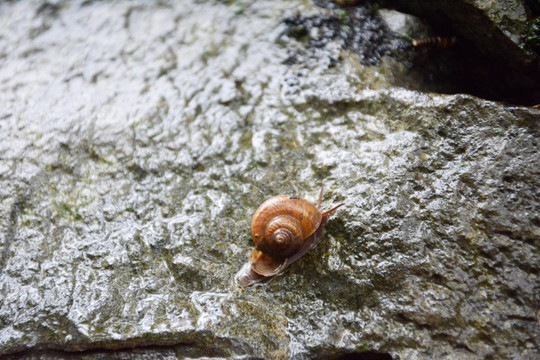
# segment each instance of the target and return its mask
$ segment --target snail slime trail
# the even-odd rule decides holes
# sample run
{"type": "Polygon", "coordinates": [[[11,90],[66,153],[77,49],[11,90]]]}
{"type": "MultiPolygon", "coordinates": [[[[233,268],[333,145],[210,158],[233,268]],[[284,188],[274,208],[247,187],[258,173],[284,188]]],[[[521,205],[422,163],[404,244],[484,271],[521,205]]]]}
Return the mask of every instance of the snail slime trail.
{"type": "Polygon", "coordinates": [[[256,247],[252,252],[249,260],[236,275],[237,282],[242,287],[247,287],[279,274],[316,246],[322,238],[329,215],[343,205],[342,204],[322,213],[320,209],[323,193],[323,186],[316,206],[306,200],[293,195],[280,195],[272,197],[261,204],[253,216],[251,227],[252,236],[256,247]]]}

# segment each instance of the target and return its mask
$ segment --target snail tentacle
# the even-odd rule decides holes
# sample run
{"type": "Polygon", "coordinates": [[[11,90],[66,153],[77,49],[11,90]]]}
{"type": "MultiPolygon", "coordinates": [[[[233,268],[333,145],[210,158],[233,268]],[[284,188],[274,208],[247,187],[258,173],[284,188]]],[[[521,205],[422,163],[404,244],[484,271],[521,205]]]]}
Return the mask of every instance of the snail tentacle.
{"type": "Polygon", "coordinates": [[[322,213],[322,215],[323,217],[327,216],[331,213],[335,211],[342,206],[346,204],[344,203],[342,203],[338,205],[333,208],[322,213]]]}

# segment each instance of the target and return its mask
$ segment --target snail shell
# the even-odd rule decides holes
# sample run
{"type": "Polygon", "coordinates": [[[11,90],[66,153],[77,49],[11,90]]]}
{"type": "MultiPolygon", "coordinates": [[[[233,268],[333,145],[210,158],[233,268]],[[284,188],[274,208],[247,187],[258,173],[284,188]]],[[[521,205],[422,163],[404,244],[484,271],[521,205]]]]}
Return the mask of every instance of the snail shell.
{"type": "Polygon", "coordinates": [[[237,279],[240,286],[245,287],[264,280],[281,272],[311,249],[321,240],[328,215],[343,204],[323,213],[320,210],[323,190],[322,188],[317,207],[306,200],[293,195],[280,195],[272,197],[259,206],[254,215],[251,226],[251,232],[256,247],[250,255],[250,262],[244,266],[237,275],[237,279]]]}

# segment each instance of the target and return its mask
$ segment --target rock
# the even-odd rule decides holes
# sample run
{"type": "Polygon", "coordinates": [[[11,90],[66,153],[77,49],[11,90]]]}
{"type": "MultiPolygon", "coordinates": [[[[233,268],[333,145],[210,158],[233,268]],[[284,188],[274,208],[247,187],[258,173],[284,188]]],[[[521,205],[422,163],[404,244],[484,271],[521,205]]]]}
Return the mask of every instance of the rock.
{"type": "Polygon", "coordinates": [[[378,10],[377,13],[381,18],[389,29],[391,31],[403,37],[410,37],[418,39],[424,38],[430,36],[430,30],[424,25],[420,19],[412,15],[393,10],[383,8],[378,10]]]}
{"type": "Polygon", "coordinates": [[[383,359],[425,359],[538,358],[538,320],[540,212],[538,109],[489,101],[466,94],[448,95],[425,93],[394,86],[386,63],[400,63],[393,55],[399,42],[368,9],[352,10],[341,18],[357,29],[336,26],[336,10],[261,0],[229,3],[217,2],[3,2],[0,7],[4,31],[0,38],[0,240],[0,355],[7,359],[40,358],[159,358],[296,359],[368,356],[383,359]],[[253,212],[263,200],[279,193],[295,193],[315,202],[322,183],[327,187],[323,207],[346,203],[330,220],[320,245],[271,282],[242,291],[233,277],[247,260],[253,246],[248,229],[253,212]],[[335,31],[334,37],[320,35],[317,25],[299,37],[288,31],[294,18],[309,19],[335,31]],[[365,32],[359,46],[347,43],[348,35],[362,36],[358,28],[365,32]]]}

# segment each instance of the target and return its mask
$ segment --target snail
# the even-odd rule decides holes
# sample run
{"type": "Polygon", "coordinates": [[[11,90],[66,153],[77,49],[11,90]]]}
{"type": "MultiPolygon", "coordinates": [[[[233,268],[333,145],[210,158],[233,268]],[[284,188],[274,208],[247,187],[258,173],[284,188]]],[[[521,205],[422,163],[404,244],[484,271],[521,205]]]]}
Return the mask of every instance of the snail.
{"type": "Polygon", "coordinates": [[[280,195],[272,197],[261,204],[253,216],[251,227],[252,236],[256,247],[251,253],[249,262],[245,264],[236,276],[238,283],[243,288],[254,284],[276,275],[283,271],[317,245],[321,239],[328,220],[328,215],[343,205],[342,204],[322,213],[320,209],[324,188],[321,188],[317,206],[306,200],[293,195],[280,195]]]}

